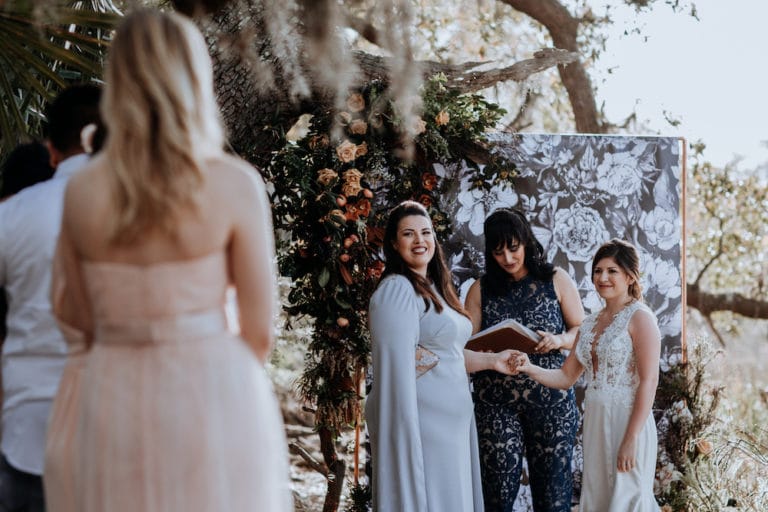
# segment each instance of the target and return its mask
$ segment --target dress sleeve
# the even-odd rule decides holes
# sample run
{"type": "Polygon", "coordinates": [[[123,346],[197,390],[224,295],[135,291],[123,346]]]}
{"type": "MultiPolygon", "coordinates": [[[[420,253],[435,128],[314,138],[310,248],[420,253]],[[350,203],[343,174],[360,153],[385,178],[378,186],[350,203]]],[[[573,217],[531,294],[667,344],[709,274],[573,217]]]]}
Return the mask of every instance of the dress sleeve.
{"type": "Polygon", "coordinates": [[[81,263],[73,245],[63,228],[58,241],[53,263],[51,286],[51,306],[59,328],[67,342],[70,352],[79,352],[87,349],[90,344],[92,333],[92,322],[87,298],[81,276],[81,263]]]}
{"type": "Polygon", "coordinates": [[[415,348],[419,340],[420,307],[424,307],[408,280],[401,276],[394,276],[385,279],[374,294],[369,305],[369,317],[372,345],[373,385],[374,390],[366,411],[372,436],[375,507],[379,510],[390,510],[415,511],[427,509],[423,458],[416,387],[415,348]]]}

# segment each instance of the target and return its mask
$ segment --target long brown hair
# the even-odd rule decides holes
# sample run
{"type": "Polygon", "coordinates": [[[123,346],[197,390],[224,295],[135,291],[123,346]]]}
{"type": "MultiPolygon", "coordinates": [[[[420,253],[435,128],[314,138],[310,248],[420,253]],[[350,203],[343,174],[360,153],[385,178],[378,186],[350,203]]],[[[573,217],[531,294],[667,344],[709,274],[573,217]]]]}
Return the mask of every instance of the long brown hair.
{"type": "Polygon", "coordinates": [[[390,211],[383,241],[383,249],[386,265],[381,279],[389,275],[398,274],[405,276],[411,283],[417,294],[424,299],[425,311],[429,308],[429,302],[433,304],[438,313],[442,312],[443,306],[439,298],[434,292],[431,286],[432,282],[440,295],[451,308],[469,318],[459,299],[452,281],[451,273],[445,261],[443,252],[439,242],[435,239],[435,253],[428,265],[427,272],[427,277],[421,276],[409,268],[396,249],[394,244],[396,240],[399,223],[404,217],[416,215],[425,217],[431,222],[428,212],[422,204],[414,201],[404,201],[390,211]]]}

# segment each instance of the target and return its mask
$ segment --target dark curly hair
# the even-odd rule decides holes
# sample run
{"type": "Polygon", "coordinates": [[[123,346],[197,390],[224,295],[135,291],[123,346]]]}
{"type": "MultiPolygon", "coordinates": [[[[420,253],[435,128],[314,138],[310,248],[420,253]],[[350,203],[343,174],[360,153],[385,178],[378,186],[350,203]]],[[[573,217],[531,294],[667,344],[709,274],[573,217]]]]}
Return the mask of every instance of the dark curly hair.
{"type": "Polygon", "coordinates": [[[533,234],[530,223],[521,211],[513,208],[503,208],[496,210],[487,217],[484,223],[486,277],[483,282],[490,294],[498,296],[506,294],[511,284],[511,277],[496,261],[493,252],[503,247],[510,248],[514,245],[521,244],[525,249],[524,264],[530,275],[537,279],[548,281],[552,279],[555,272],[553,265],[545,260],[543,247],[533,234]]]}

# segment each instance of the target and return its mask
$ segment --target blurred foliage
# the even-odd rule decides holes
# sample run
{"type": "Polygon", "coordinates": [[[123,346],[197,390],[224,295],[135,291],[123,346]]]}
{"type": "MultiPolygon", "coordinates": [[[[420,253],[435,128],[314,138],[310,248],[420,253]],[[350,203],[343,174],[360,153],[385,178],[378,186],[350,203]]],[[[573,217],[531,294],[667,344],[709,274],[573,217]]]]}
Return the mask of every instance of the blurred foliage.
{"type": "Polygon", "coordinates": [[[44,111],[46,103],[69,84],[100,79],[110,34],[120,15],[118,8],[109,0],[88,0],[57,2],[34,2],[30,0],[8,0],[0,6],[0,154],[5,155],[19,143],[31,138],[40,138],[43,134],[44,111]]]}

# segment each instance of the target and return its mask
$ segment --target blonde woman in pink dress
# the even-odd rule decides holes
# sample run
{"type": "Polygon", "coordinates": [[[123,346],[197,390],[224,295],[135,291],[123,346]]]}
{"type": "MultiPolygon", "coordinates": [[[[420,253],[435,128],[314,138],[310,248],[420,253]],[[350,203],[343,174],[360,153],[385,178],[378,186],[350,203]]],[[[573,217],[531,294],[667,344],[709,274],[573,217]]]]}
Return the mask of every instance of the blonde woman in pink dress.
{"type": "Polygon", "coordinates": [[[625,241],[614,239],[599,248],[593,260],[592,272],[593,282],[605,304],[603,309],[588,316],[581,325],[574,350],[570,353],[561,369],[544,369],[531,364],[527,356],[521,353],[516,356],[514,365],[516,370],[549,387],[565,389],[573,385],[582,373],[586,372],[588,383],[586,392],[583,431],[584,468],[579,510],[583,512],[642,512],[659,510],[653,492],[657,447],[657,434],[652,408],[658,381],[660,349],[660,335],[655,316],[643,302],[639,280],[639,259],[636,249],[625,241]]]}
{"type": "Polygon", "coordinates": [[[112,44],[101,109],[109,134],[103,149],[67,186],[53,291],[54,310],[74,347],[86,352],[66,368],[49,428],[45,478],[47,508],[52,512],[291,511],[286,444],[279,409],[263,366],[272,347],[275,305],[274,250],[269,210],[263,184],[252,167],[223,151],[224,137],[214,96],[211,64],[203,38],[192,22],[177,15],[142,9],[125,18],[112,44]],[[237,289],[240,335],[229,332],[224,315],[225,292],[230,283],[237,289]]]}

